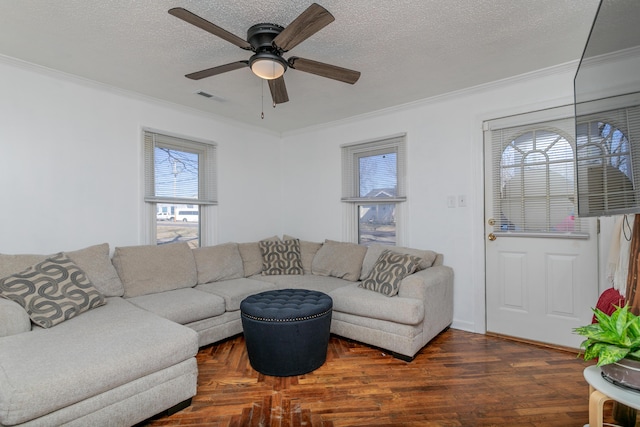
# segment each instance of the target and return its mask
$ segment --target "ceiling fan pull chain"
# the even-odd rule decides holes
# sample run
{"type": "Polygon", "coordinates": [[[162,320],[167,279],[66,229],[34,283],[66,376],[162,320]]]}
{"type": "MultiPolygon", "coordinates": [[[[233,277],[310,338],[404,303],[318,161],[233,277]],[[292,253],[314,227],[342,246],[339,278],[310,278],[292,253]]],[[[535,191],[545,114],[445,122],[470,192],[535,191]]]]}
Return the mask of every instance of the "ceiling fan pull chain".
{"type": "Polygon", "coordinates": [[[261,98],[262,102],[261,104],[262,106],[261,119],[264,120],[264,79],[262,79],[261,88],[261,98]]]}

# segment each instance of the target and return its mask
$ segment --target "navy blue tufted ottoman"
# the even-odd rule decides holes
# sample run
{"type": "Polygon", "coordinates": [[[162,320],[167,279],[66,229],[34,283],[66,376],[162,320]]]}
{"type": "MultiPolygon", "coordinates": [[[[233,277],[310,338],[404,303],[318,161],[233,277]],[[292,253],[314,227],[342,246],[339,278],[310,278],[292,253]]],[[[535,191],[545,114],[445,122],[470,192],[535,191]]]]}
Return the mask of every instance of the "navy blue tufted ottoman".
{"type": "Polygon", "coordinates": [[[272,290],[249,296],[242,301],[240,306],[243,329],[250,363],[253,368],[262,374],[274,376],[288,376],[299,375],[310,372],[320,367],[325,362],[330,332],[332,309],[332,298],[321,292],[299,289],[284,289],[282,290],[272,290]]]}

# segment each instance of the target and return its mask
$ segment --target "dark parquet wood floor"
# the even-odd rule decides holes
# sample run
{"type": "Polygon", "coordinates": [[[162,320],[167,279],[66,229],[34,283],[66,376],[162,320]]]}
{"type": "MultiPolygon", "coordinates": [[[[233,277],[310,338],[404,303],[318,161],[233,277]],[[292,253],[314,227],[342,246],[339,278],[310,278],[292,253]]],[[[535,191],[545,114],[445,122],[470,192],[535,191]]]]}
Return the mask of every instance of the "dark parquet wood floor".
{"type": "Polygon", "coordinates": [[[243,336],[237,336],[223,342],[201,348],[197,356],[199,371],[198,391],[191,406],[173,415],[150,420],[148,426],[254,426],[277,427],[315,426],[324,427],[353,426],[536,426],[581,427],[588,423],[588,386],[582,375],[583,369],[591,363],[578,358],[576,352],[565,351],[450,329],[433,340],[409,363],[394,358],[381,350],[333,336],[330,341],[326,363],[316,371],[305,375],[282,378],[265,376],[252,369],[248,360],[243,336]]]}

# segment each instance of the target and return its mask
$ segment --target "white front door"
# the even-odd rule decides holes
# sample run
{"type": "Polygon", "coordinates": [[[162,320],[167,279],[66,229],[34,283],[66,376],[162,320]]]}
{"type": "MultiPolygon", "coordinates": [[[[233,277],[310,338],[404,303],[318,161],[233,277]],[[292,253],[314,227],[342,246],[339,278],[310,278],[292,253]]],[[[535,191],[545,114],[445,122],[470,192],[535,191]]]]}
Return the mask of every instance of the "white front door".
{"type": "MultiPolygon", "coordinates": [[[[590,323],[598,295],[598,261],[596,219],[577,218],[573,152],[575,146],[573,135],[574,119],[570,118],[505,127],[505,120],[485,123],[485,223],[487,332],[566,347],[578,348],[582,338],[573,333],[573,328],[590,323]]],[[[526,123],[526,117],[518,119],[526,123]]]]}

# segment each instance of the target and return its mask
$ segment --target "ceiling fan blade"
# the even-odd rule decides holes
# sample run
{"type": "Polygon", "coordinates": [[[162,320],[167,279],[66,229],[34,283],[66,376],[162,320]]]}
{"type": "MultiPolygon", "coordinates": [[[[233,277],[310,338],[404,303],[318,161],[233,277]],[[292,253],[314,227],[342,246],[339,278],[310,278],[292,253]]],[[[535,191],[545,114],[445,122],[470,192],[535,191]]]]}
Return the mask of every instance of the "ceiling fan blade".
{"type": "Polygon", "coordinates": [[[252,50],[252,46],[245,40],[204,19],[181,7],[177,7],[169,10],[168,13],[202,29],[227,41],[245,50],[252,50]]]}
{"type": "Polygon", "coordinates": [[[288,51],[320,30],[335,20],[334,16],[320,5],[313,3],[292,22],[279,34],[273,40],[274,45],[283,51],[288,51]]]}
{"type": "Polygon", "coordinates": [[[296,57],[291,57],[288,61],[289,66],[294,69],[324,77],[340,81],[351,84],[355,84],[359,78],[361,74],[360,72],[312,60],[296,57]]]}
{"type": "Polygon", "coordinates": [[[289,101],[286,87],[283,76],[276,79],[268,80],[269,86],[274,104],[279,104],[284,103],[289,101]]]}
{"type": "Polygon", "coordinates": [[[211,68],[188,74],[184,76],[193,80],[198,80],[238,69],[248,66],[248,61],[239,61],[211,68]]]}

